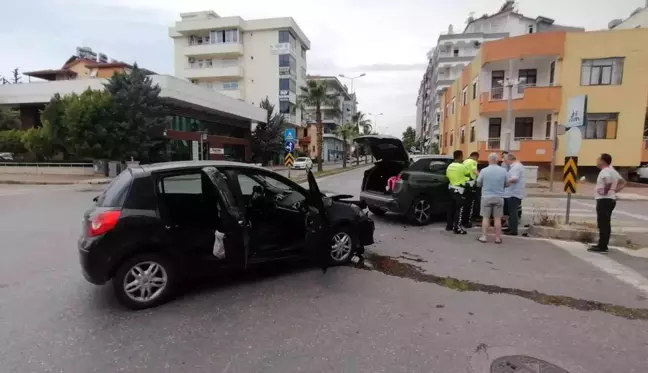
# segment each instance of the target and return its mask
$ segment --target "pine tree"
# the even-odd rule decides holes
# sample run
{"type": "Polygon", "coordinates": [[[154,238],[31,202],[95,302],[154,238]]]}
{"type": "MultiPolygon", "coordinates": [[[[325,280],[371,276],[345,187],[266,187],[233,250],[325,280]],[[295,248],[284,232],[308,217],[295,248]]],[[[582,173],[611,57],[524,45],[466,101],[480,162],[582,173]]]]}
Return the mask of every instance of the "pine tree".
{"type": "Polygon", "coordinates": [[[258,160],[265,166],[273,155],[281,152],[282,148],[282,138],[285,125],[284,117],[279,113],[274,112],[275,106],[270,103],[267,97],[259,104],[261,108],[266,110],[266,123],[258,123],[255,129],[252,133],[252,147],[253,157],[258,160]]]}
{"type": "Polygon", "coordinates": [[[168,111],[160,97],[160,87],[152,82],[151,78],[135,64],[130,73],[115,73],[105,85],[106,90],[112,95],[115,105],[116,114],[114,119],[116,123],[115,129],[122,139],[121,143],[114,145],[118,148],[115,153],[120,154],[126,159],[132,157],[144,163],[148,162],[159,157],[159,153],[164,149],[165,140],[162,134],[168,122],[167,115],[168,111]]]}

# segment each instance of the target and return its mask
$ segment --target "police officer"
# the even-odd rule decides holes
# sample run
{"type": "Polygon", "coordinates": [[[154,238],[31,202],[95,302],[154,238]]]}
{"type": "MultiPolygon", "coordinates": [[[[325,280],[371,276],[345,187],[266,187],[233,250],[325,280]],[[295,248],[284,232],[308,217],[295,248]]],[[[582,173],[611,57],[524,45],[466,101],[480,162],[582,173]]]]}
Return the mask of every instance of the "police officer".
{"type": "Polygon", "coordinates": [[[462,227],[461,222],[461,218],[465,200],[464,195],[466,184],[469,180],[467,176],[468,173],[463,163],[463,152],[460,150],[456,150],[453,154],[454,161],[449,165],[446,171],[446,175],[449,180],[450,205],[447,214],[447,222],[446,231],[452,231],[456,234],[468,234],[462,227]]]}
{"type": "Polygon", "coordinates": [[[479,152],[472,152],[469,158],[464,161],[463,164],[465,166],[469,179],[466,184],[466,188],[464,194],[465,198],[464,207],[461,219],[463,228],[472,228],[472,220],[474,216],[474,212],[478,194],[478,189],[476,185],[476,180],[479,174],[478,167],[479,152]]]}

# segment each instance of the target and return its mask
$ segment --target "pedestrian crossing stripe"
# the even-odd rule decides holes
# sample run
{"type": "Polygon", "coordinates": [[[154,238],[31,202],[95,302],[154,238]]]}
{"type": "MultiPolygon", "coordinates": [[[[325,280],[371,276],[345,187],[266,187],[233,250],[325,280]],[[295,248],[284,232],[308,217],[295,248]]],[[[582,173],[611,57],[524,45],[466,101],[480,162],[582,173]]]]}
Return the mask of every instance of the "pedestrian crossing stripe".
{"type": "Polygon", "coordinates": [[[578,176],[578,171],[577,167],[578,161],[578,157],[565,157],[564,170],[563,169],[564,191],[571,194],[576,193],[578,176]]]}
{"type": "Polygon", "coordinates": [[[292,154],[293,153],[287,153],[285,157],[284,163],[286,167],[292,167],[294,163],[294,158],[292,154]]]}

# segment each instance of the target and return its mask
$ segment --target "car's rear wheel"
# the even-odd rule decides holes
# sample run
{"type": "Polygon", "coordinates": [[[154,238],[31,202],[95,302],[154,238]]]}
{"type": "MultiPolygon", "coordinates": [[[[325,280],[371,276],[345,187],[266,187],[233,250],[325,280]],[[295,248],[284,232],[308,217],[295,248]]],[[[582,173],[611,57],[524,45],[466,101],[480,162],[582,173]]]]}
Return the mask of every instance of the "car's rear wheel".
{"type": "Polygon", "coordinates": [[[164,303],[170,299],[173,294],[177,280],[176,272],[171,262],[161,255],[149,253],[135,256],[127,260],[118,268],[112,281],[114,292],[120,303],[129,308],[135,310],[148,308],[157,306],[164,303]]]}
{"type": "Polygon", "coordinates": [[[379,216],[384,216],[387,212],[384,210],[379,209],[374,207],[368,207],[369,211],[373,214],[379,216]]]}
{"type": "Polygon", "coordinates": [[[352,256],[355,243],[355,238],[348,228],[344,227],[335,228],[331,237],[331,244],[330,257],[333,263],[337,265],[348,263],[352,256]]]}
{"type": "Polygon", "coordinates": [[[407,216],[408,220],[413,224],[422,226],[429,224],[432,216],[432,207],[431,203],[428,199],[424,198],[417,198],[412,205],[409,210],[407,216]]]}

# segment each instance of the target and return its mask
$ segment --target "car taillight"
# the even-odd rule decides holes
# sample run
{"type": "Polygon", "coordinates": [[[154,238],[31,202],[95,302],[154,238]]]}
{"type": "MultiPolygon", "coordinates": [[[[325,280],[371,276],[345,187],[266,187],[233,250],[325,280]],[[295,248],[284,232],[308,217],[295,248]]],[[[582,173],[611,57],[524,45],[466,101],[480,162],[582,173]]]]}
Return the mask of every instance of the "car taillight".
{"type": "Polygon", "coordinates": [[[113,229],[116,225],[121,215],[121,211],[115,210],[102,212],[95,216],[91,218],[88,230],[88,236],[92,237],[100,235],[109,231],[113,229]]]}

